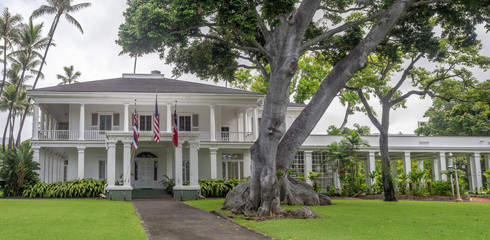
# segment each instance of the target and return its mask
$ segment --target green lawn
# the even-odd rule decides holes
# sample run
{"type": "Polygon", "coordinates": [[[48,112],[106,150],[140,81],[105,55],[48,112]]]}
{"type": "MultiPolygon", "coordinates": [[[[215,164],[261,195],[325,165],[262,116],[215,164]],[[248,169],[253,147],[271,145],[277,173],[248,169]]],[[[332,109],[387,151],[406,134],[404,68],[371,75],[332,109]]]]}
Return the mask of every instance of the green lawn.
{"type": "Polygon", "coordinates": [[[98,200],[80,199],[0,199],[0,239],[147,239],[146,234],[130,202],[98,200]]]}
{"type": "MultiPolygon", "coordinates": [[[[332,206],[320,206],[311,208],[323,219],[301,220],[275,220],[258,222],[235,218],[238,223],[257,230],[272,237],[280,239],[459,239],[490,239],[490,203],[467,203],[416,201],[384,202],[380,201],[356,200],[336,200],[332,206]]],[[[208,211],[217,210],[222,206],[223,200],[201,200],[187,202],[188,204],[208,211]]],[[[283,206],[288,210],[298,208],[294,206],[283,206]]]]}

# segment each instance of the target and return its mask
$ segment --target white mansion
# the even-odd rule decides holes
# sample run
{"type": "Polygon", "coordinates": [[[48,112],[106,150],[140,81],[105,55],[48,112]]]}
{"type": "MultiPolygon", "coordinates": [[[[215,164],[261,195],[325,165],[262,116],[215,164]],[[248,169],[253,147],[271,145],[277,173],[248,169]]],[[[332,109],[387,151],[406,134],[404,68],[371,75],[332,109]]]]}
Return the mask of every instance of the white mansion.
{"type": "MultiPolygon", "coordinates": [[[[85,178],[107,179],[107,189],[114,199],[131,199],[132,189],[164,188],[159,182],[166,176],[176,179],[174,190],[176,198],[193,199],[199,190],[198,179],[207,178],[244,178],[250,176],[251,156],[249,149],[257,136],[261,113],[262,94],[210,85],[164,78],[162,74],[125,74],[120,78],[102,80],[28,90],[28,95],[34,99],[33,131],[31,144],[34,151],[34,160],[40,163],[40,180],[47,183],[85,178]],[[133,154],[132,147],[132,118],[135,107],[139,117],[139,147],[133,154]],[[153,121],[156,93],[160,118],[160,143],[153,141],[153,121]],[[177,148],[172,143],[172,116],[176,100],[179,131],[179,139],[177,148]]],[[[447,176],[439,172],[448,168],[450,152],[454,156],[469,155],[470,189],[479,190],[482,186],[482,170],[490,167],[490,137],[421,137],[409,135],[392,135],[390,139],[390,151],[392,162],[403,161],[405,173],[411,171],[411,161],[419,161],[418,167],[423,168],[422,160],[432,159],[434,178],[444,180],[447,176]]],[[[336,170],[332,172],[332,166],[321,164],[325,157],[321,151],[332,142],[341,140],[342,136],[330,136],[326,135],[312,135],[305,141],[297,155],[292,168],[307,174],[311,171],[326,173],[321,178],[323,185],[338,185],[336,170]]],[[[366,136],[371,147],[364,147],[359,155],[366,161],[366,171],[374,171],[379,144],[377,136],[366,136]]],[[[285,122],[289,126],[305,105],[290,104],[285,122]]],[[[366,179],[368,185],[374,180],[366,179]]]]}

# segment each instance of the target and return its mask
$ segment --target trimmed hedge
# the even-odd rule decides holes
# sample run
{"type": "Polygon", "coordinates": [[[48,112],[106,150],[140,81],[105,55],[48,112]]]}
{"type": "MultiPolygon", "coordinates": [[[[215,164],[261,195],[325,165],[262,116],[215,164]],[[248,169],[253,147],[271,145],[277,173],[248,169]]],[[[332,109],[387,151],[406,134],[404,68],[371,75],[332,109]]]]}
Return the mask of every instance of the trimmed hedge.
{"type": "Polygon", "coordinates": [[[225,179],[202,179],[198,181],[201,188],[201,195],[205,197],[225,197],[229,191],[230,191],[237,185],[243,181],[246,181],[247,179],[238,180],[234,179],[226,181],[225,179]]]}
{"type": "Polygon", "coordinates": [[[94,197],[98,197],[104,190],[104,185],[106,184],[106,180],[95,180],[90,178],[88,179],[74,180],[65,182],[45,183],[39,183],[30,186],[26,188],[23,192],[23,197],[34,198],[38,197],[49,198],[73,198],[94,197]]]}

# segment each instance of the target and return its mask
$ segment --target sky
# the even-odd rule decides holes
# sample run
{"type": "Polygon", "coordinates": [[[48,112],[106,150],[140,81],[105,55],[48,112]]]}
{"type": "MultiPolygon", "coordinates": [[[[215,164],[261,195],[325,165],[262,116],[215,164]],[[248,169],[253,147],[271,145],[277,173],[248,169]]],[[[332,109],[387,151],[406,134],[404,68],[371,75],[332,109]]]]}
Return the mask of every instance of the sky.
{"type": "MultiPolygon", "coordinates": [[[[92,6],[72,14],[79,22],[84,30],[84,34],[80,33],[77,28],[70,24],[62,17],[54,36],[56,47],[50,48],[44,69],[45,79],[39,82],[37,88],[57,85],[60,81],[56,78],[57,74],[63,74],[63,67],[73,65],[76,70],[81,72],[80,82],[120,77],[124,73],[132,73],[134,60],[127,55],[118,56],[122,49],[114,42],[117,38],[118,28],[124,21],[122,14],[127,7],[126,0],[75,0],[74,4],[85,2],[91,2],[92,6]]],[[[391,112],[390,133],[412,134],[417,127],[419,121],[427,121],[423,117],[426,110],[431,106],[430,98],[422,99],[414,95],[408,99],[407,109],[398,109],[391,112]]],[[[44,0],[0,0],[0,6],[1,12],[7,6],[10,12],[21,14],[26,21],[33,11],[47,2],[44,0]]],[[[326,129],[331,125],[339,126],[342,122],[345,110],[338,101],[334,101],[328,109],[321,120],[312,132],[319,134],[326,133],[326,129]]],[[[167,77],[172,77],[171,71],[172,66],[167,65],[155,53],[138,59],[136,73],[149,73],[153,70],[159,70],[167,77]]],[[[349,118],[348,126],[357,123],[370,126],[373,133],[378,132],[365,115],[358,113],[349,118]]],[[[485,40],[489,37],[482,27],[478,27],[478,35],[484,46],[482,54],[490,57],[490,43],[485,40]]],[[[47,15],[33,20],[37,24],[44,22],[45,27],[44,34],[46,35],[54,16],[47,15]]],[[[26,120],[23,132],[22,139],[29,139],[32,134],[32,118],[26,120]]],[[[192,81],[210,84],[215,84],[211,81],[202,81],[191,75],[185,75],[178,78],[187,81],[192,81]]],[[[488,79],[486,72],[476,71],[475,75],[482,81],[488,79]]],[[[6,113],[0,113],[0,126],[2,130],[5,125],[6,113]]],[[[380,112],[380,108],[376,101],[372,101],[375,111],[380,112]]]]}

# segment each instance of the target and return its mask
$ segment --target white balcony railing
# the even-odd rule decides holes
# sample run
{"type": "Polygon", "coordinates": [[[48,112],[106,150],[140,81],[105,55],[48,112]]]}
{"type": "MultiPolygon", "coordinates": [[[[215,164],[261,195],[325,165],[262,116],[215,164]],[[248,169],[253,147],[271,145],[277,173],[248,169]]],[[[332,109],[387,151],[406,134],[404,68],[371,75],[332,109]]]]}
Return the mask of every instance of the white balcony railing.
{"type": "Polygon", "coordinates": [[[233,132],[217,131],[216,134],[216,139],[217,141],[228,142],[250,142],[254,141],[252,132],[233,132]]]}
{"type": "MultiPolygon", "coordinates": [[[[65,140],[79,140],[79,130],[40,130],[39,133],[39,140],[50,140],[54,141],[65,140]]],[[[254,140],[252,132],[233,132],[217,131],[215,136],[217,142],[253,142],[254,140]]],[[[93,130],[86,130],[84,133],[84,140],[99,140],[104,141],[106,138],[106,134],[110,132],[121,132],[119,131],[93,130]]],[[[199,131],[198,133],[200,141],[210,141],[210,135],[211,135],[209,131],[199,131]]],[[[149,131],[141,131],[139,136],[152,136],[153,132],[149,131]]],[[[132,132],[128,133],[132,135],[132,132]]]]}
{"type": "Polygon", "coordinates": [[[79,131],[77,130],[43,130],[39,131],[39,139],[42,140],[78,140],[79,138],[79,131]]]}

